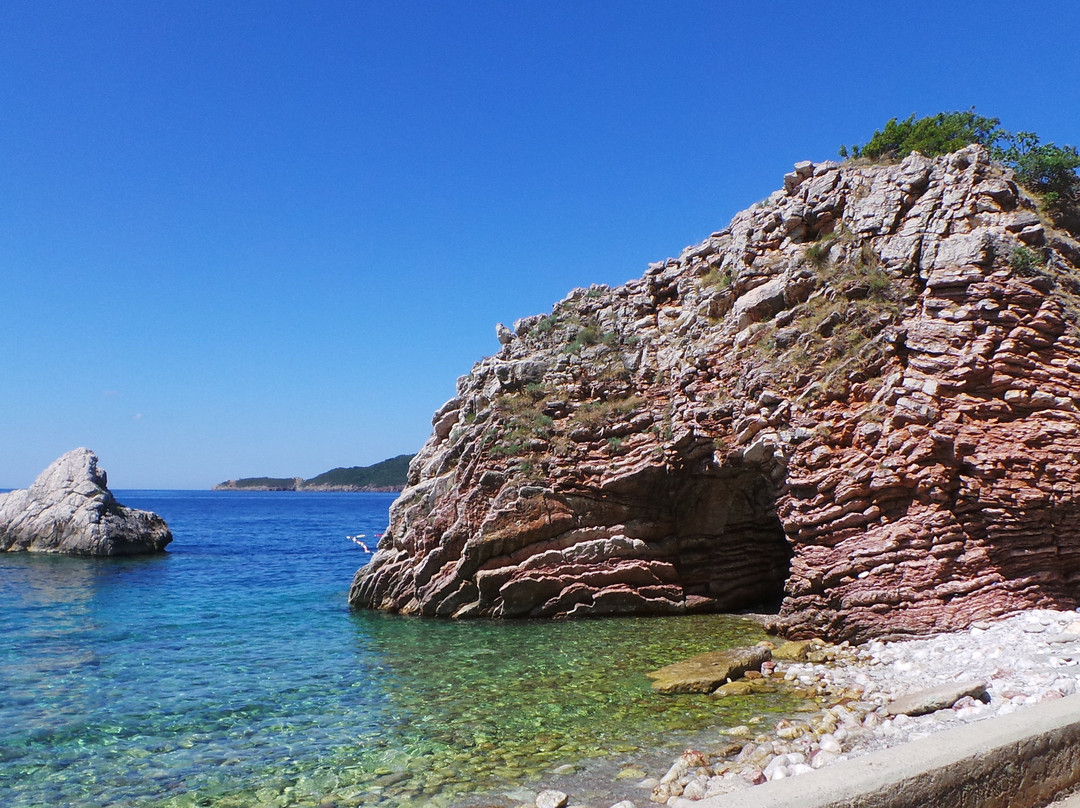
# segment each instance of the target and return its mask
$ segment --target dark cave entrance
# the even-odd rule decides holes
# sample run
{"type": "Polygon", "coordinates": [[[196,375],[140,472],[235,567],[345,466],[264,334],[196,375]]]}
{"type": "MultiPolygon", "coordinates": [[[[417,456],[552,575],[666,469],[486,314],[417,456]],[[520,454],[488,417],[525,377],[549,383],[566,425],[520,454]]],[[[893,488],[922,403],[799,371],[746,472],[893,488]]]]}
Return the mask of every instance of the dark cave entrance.
{"type": "Polygon", "coordinates": [[[776,511],[775,488],[760,469],[749,467],[727,467],[675,478],[672,482],[671,500],[673,523],[674,563],[686,596],[709,598],[701,603],[703,608],[720,611],[754,608],[770,611],[778,610],[790,570],[792,551],[776,511]]]}

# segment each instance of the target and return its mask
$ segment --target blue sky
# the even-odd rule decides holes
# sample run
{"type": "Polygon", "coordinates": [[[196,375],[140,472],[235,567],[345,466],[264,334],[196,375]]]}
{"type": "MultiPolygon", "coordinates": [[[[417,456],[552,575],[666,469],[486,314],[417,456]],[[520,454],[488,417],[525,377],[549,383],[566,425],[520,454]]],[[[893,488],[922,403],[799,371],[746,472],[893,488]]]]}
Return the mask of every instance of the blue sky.
{"type": "Polygon", "coordinates": [[[97,450],[115,488],[202,488],[231,476],[313,476],[335,466],[364,465],[419,448],[430,432],[430,417],[474,362],[498,350],[494,324],[545,311],[575,286],[622,283],[725,225],[734,213],[771,193],[795,161],[833,159],[840,144],[864,141],[890,117],[971,108],[1059,143],[1080,143],[1080,6],[1071,3],[959,2],[858,3],[576,2],[174,2],[146,0],[8,0],[0,10],[0,457],[0,487],[22,487],[62,452],[83,444],[97,450]]]}

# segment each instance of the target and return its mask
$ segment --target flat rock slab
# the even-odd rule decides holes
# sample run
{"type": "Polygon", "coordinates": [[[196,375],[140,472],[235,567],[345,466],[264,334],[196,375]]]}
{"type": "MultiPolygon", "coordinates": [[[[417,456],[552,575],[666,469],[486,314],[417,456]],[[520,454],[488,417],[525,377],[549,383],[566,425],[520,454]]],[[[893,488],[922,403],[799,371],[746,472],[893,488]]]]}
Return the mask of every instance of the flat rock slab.
{"type": "Polygon", "coordinates": [[[750,670],[760,670],[761,664],[770,659],[770,651],[763,647],[729,649],[705,653],[651,672],[646,675],[653,680],[652,689],[662,693],[710,693],[730,679],[737,679],[750,670]]]}
{"type": "Polygon", "coordinates": [[[902,715],[917,716],[952,707],[955,703],[965,696],[985,700],[986,696],[986,682],[978,680],[950,683],[907,695],[888,704],[887,710],[890,715],[902,715]]]}

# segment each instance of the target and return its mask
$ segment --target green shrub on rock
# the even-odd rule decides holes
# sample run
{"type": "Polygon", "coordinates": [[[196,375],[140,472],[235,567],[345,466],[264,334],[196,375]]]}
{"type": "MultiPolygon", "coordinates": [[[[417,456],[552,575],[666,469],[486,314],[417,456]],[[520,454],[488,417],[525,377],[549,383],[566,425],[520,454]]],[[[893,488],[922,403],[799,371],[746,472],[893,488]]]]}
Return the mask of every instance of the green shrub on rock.
{"type": "Polygon", "coordinates": [[[988,149],[993,159],[1013,169],[1018,183],[1041,197],[1051,212],[1071,220],[1077,218],[1077,209],[1080,205],[1080,177],[1076,174],[1080,165],[1080,152],[1071,145],[1058,146],[1053,143],[1042,143],[1036,134],[1029,132],[1012,133],[1001,127],[999,119],[981,116],[971,110],[964,112],[949,112],[916,119],[914,114],[904,120],[892,119],[864,145],[841,146],[839,152],[842,157],[877,159],[901,159],[916,151],[930,157],[947,154],[972,144],[980,144],[988,149]]]}
{"type": "Polygon", "coordinates": [[[1080,204],[1080,179],[1075,172],[1080,166],[1080,152],[1073,146],[1057,146],[1053,143],[1041,144],[1034,133],[1021,132],[1014,137],[1008,147],[1000,153],[1001,160],[1014,168],[1017,182],[1040,195],[1051,208],[1062,209],[1080,204]]]}
{"type": "MultiPolygon", "coordinates": [[[[850,156],[874,159],[889,158],[900,159],[915,151],[929,157],[951,153],[974,143],[990,146],[1009,134],[1001,128],[999,119],[980,116],[972,110],[965,112],[939,113],[933,116],[916,119],[914,114],[902,121],[893,118],[864,145],[851,146],[850,156]]],[[[841,146],[839,155],[847,157],[849,152],[846,146],[841,146]]]]}

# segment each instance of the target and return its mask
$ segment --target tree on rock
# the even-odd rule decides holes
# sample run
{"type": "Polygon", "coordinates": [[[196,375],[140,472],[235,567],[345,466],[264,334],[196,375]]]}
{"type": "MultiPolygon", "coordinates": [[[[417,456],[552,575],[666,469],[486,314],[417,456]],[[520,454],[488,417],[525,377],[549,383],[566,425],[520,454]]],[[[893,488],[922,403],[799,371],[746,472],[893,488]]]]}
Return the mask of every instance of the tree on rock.
{"type": "Polygon", "coordinates": [[[993,159],[1013,169],[1017,183],[1041,197],[1048,210],[1057,221],[1075,233],[1080,223],[1080,154],[1074,146],[1044,143],[1032,132],[1013,133],[1001,127],[999,119],[980,116],[973,109],[918,118],[913,114],[905,120],[892,119],[865,144],[839,147],[840,156],[876,160],[901,159],[916,151],[928,157],[947,154],[972,144],[985,145],[993,159]]]}

